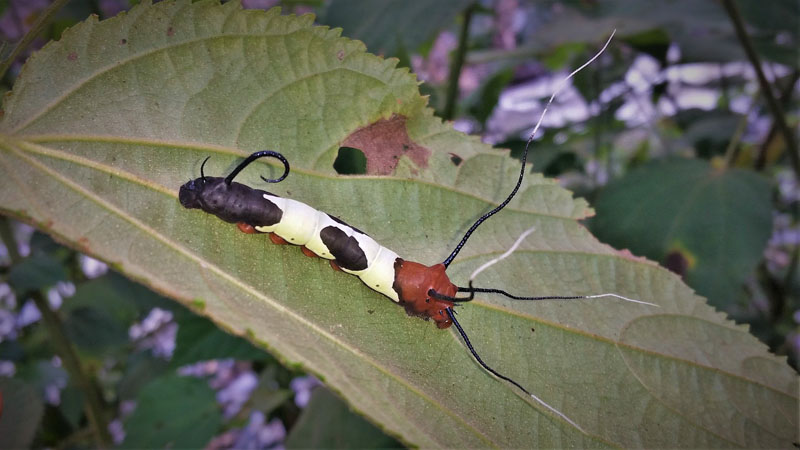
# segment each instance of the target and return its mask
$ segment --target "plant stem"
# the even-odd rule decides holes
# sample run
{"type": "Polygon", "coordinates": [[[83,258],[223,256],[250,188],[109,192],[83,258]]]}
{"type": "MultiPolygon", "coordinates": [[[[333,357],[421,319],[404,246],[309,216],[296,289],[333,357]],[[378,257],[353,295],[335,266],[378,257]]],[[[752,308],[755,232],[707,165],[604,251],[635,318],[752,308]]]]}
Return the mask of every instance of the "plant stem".
{"type": "Polygon", "coordinates": [[[472,16],[476,6],[473,2],[464,10],[461,29],[459,39],[459,44],[450,66],[449,77],[445,106],[442,117],[446,120],[452,120],[454,115],[459,89],[459,81],[466,54],[469,28],[472,16]]]}
{"type": "Polygon", "coordinates": [[[21,260],[21,256],[18,249],[16,240],[13,235],[8,219],[4,217],[0,217],[0,238],[5,245],[12,265],[13,264],[21,260]]]}
{"type": "MultiPolygon", "coordinates": [[[[755,168],[757,171],[763,170],[767,163],[769,151],[774,143],[778,134],[778,129],[776,123],[773,123],[764,141],[760,146],[759,152],[756,159],[755,168]]],[[[795,69],[789,77],[787,82],[782,89],[779,101],[783,105],[787,104],[790,100],[794,91],[794,86],[800,78],[800,70],[795,69]]]]}
{"type": "MultiPolygon", "coordinates": [[[[2,79],[9,68],[18,57],[43,30],[50,20],[69,0],[56,0],[43,11],[39,15],[31,28],[19,42],[11,53],[0,65],[0,79],[2,79]]],[[[14,7],[9,4],[9,8],[14,7]]]]}
{"type": "Polygon", "coordinates": [[[106,448],[110,446],[111,440],[105,415],[105,406],[98,386],[84,370],[76,353],[69,341],[64,329],[63,324],[57,314],[51,309],[47,300],[40,291],[31,292],[31,297],[39,310],[51,341],[65,368],[84,395],[85,401],[85,411],[94,434],[95,442],[98,447],[106,448]]]}
{"type": "MultiPolygon", "coordinates": [[[[730,139],[724,155],[724,165],[726,169],[733,167],[738,157],[741,140],[747,127],[748,117],[749,114],[744,114],[738,121],[735,129],[730,139]]],[[[753,105],[750,109],[754,108],[756,96],[753,105]]]]}
{"type": "MultiPolygon", "coordinates": [[[[57,353],[70,377],[82,392],[85,399],[85,411],[95,438],[95,445],[100,448],[106,448],[112,445],[105,414],[106,406],[102,398],[99,387],[83,368],[79,359],[66,334],[63,324],[57,314],[51,309],[47,300],[40,291],[36,290],[30,293],[31,297],[41,314],[43,324],[57,353]]],[[[22,259],[17,250],[15,240],[8,220],[0,217],[0,236],[5,244],[12,264],[18,264],[22,259]]]]}
{"type": "Polygon", "coordinates": [[[750,62],[754,69],[764,97],[777,125],[781,132],[784,138],[785,144],[793,169],[798,177],[800,177],[800,153],[791,129],[788,125],[783,110],[774,95],[771,87],[762,69],[760,59],[746,30],[743,19],[734,0],[721,0],[734,26],[738,38],[750,62]]]}

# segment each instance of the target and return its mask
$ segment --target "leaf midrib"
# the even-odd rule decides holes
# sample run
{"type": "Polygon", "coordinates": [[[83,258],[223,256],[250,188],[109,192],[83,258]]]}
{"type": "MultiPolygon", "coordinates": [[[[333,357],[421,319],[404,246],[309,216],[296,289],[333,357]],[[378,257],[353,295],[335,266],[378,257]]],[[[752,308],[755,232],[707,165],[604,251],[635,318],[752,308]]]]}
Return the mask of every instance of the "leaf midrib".
{"type": "MultiPolygon", "coordinates": [[[[24,142],[38,143],[57,142],[80,142],[132,144],[174,149],[189,149],[237,157],[244,157],[240,149],[221,145],[209,144],[202,144],[192,141],[179,141],[124,137],[113,137],[105,135],[51,134],[24,134],[24,142]]],[[[356,180],[361,181],[368,180],[393,181],[418,184],[447,191],[486,203],[489,206],[495,206],[500,203],[487,198],[479,196],[474,193],[460,190],[450,185],[438,184],[432,181],[379,175],[336,175],[319,172],[309,169],[292,167],[291,171],[310,177],[314,177],[327,180],[356,180]]],[[[133,175],[126,179],[121,172],[116,171],[112,168],[105,170],[108,166],[99,164],[85,158],[69,155],[63,152],[51,150],[44,146],[37,146],[32,152],[97,169],[149,187],[158,186],[143,180],[133,175]]],[[[507,211],[533,215],[538,217],[572,221],[574,217],[518,208],[510,205],[503,209],[507,211]]],[[[527,184],[526,189],[534,189],[540,186],[547,187],[547,183],[527,184]]],[[[266,163],[275,167],[282,167],[282,165],[268,160],[266,163]]],[[[474,157],[485,155],[498,156],[489,152],[476,154],[474,157]]],[[[176,194],[168,190],[156,189],[168,193],[177,199],[176,194]]],[[[0,137],[5,137],[1,132],[0,137]]]]}

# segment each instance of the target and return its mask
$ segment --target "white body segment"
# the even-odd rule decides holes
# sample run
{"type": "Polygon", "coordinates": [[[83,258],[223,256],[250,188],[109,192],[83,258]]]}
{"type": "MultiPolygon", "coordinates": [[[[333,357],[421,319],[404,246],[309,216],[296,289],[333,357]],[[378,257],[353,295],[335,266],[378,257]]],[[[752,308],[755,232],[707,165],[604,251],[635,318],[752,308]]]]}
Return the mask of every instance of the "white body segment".
{"type": "Polygon", "coordinates": [[[270,226],[255,226],[256,231],[267,233],[271,231],[291,244],[304,246],[318,256],[332,261],[336,258],[321,237],[322,230],[329,227],[334,227],[357,241],[359,247],[366,257],[367,267],[362,270],[351,270],[341,267],[344,272],[358,276],[367,286],[385,295],[394,301],[399,303],[399,297],[393,286],[395,278],[395,271],[394,266],[398,256],[394,251],[382,246],[369,236],[346,224],[336,221],[327,214],[303,203],[295,200],[264,194],[263,197],[278,206],[283,212],[281,219],[278,223],[270,226]]]}
{"type": "MultiPolygon", "coordinates": [[[[394,301],[399,303],[399,296],[393,287],[395,276],[394,264],[398,257],[396,253],[383,246],[378,245],[379,249],[374,258],[369,263],[367,269],[360,271],[352,271],[342,268],[343,271],[356,275],[369,287],[385,295],[394,301]]],[[[362,234],[366,238],[375,243],[370,237],[362,234]]]]}

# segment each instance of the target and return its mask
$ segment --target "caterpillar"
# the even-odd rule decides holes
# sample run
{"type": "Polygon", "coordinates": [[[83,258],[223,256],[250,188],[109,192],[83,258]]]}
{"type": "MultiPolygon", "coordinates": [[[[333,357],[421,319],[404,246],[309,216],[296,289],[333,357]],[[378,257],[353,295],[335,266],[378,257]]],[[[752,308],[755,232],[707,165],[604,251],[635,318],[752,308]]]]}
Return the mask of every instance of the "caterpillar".
{"type": "MultiPolygon", "coordinates": [[[[655,306],[651,303],[635,300],[613,293],[578,296],[517,296],[497,288],[475,288],[472,281],[481,270],[509,255],[532,230],[525,232],[505,254],[485,264],[473,273],[466,287],[454,285],[446,273],[448,267],[480,225],[508,205],[517,193],[524,178],[529,145],[559,87],[550,98],[522,154],[520,171],[515,187],[502,203],[483,215],[470,227],[450,254],[440,263],[429,266],[402,258],[395,252],[381,245],[365,233],[338,218],[298,201],[232,181],[238,174],[257,159],[267,157],[278,159],[284,166],[284,173],[276,179],[261,178],[268,183],[277,183],[286,178],[290,171],[289,161],[281,154],[270,150],[254,152],[245,159],[226,177],[205,176],[204,169],[207,157],[200,166],[201,177],[189,181],[180,187],[179,200],[182,206],[189,209],[199,209],[237,226],[244,233],[267,233],[273,243],[299,245],[304,254],[328,260],[333,268],[357,276],[370,288],[384,295],[405,308],[408,314],[432,320],[439,329],[447,329],[453,324],[474,358],[488,372],[512,384],[539,403],[580,429],[576,423],[534,395],[514,380],[500,373],[485,363],[474,348],[465,331],[456,318],[454,307],[459,303],[473,300],[476,293],[500,294],[512,299],[529,301],[589,299],[603,297],[614,297],[627,301],[655,306]],[[457,293],[466,293],[470,295],[458,297],[457,293]]],[[[594,57],[563,80],[563,83],[599,56],[609,43],[604,46],[594,57]]]]}

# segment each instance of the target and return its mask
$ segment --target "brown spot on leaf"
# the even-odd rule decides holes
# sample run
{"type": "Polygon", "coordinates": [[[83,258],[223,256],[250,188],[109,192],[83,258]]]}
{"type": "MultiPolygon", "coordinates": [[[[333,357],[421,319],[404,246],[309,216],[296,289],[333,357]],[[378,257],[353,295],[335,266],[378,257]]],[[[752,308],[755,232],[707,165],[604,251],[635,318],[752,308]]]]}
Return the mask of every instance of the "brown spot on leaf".
{"type": "Polygon", "coordinates": [[[128,40],[124,38],[120,40],[120,44],[123,45],[127,44],[128,40]]]}
{"type": "Polygon", "coordinates": [[[70,61],[74,61],[78,59],[78,56],[77,52],[74,51],[69,53],[67,59],[70,61]]]}
{"type": "Polygon", "coordinates": [[[174,28],[173,27],[169,27],[167,30],[167,36],[170,37],[174,36],[175,32],[174,28]]]}
{"type": "Polygon", "coordinates": [[[342,146],[356,148],[362,150],[367,159],[366,173],[372,175],[388,175],[394,172],[400,156],[407,156],[420,168],[427,167],[431,151],[428,149],[413,142],[407,134],[406,118],[399,115],[394,115],[389,120],[383,119],[355,131],[342,142],[342,146]]]}
{"type": "Polygon", "coordinates": [[[456,154],[451,152],[449,152],[450,158],[452,162],[455,166],[459,166],[463,161],[463,158],[456,154]]]}
{"type": "Polygon", "coordinates": [[[77,242],[80,247],[82,251],[87,252],[90,248],[89,244],[89,240],[86,236],[78,238],[77,242]]]}
{"type": "Polygon", "coordinates": [[[337,53],[337,57],[340,61],[344,59],[345,54],[343,50],[339,50],[337,53]]]}

